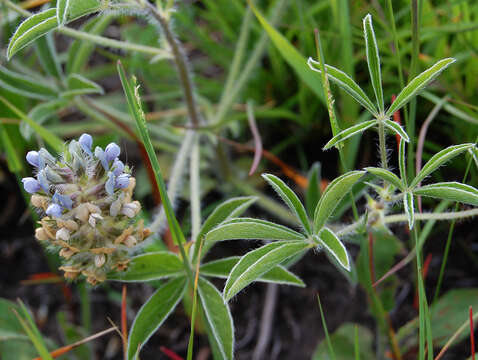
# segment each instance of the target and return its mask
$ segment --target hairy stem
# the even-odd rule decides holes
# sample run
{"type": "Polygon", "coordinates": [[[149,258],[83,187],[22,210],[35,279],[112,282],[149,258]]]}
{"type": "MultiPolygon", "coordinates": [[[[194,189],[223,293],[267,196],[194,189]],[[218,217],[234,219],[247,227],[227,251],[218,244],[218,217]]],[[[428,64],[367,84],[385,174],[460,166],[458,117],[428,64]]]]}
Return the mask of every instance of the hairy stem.
{"type": "Polygon", "coordinates": [[[384,169],[388,169],[387,155],[386,144],[386,138],[384,126],[382,120],[379,119],[378,123],[379,143],[379,148],[381,161],[381,165],[384,169]]]}
{"type": "Polygon", "coordinates": [[[181,44],[173,32],[170,21],[161,13],[158,10],[155,6],[147,2],[143,4],[156,21],[158,22],[171,49],[172,56],[178,71],[180,82],[182,87],[190,121],[193,126],[199,126],[200,121],[200,117],[195,97],[194,86],[190,72],[189,73],[188,61],[181,44]]]}

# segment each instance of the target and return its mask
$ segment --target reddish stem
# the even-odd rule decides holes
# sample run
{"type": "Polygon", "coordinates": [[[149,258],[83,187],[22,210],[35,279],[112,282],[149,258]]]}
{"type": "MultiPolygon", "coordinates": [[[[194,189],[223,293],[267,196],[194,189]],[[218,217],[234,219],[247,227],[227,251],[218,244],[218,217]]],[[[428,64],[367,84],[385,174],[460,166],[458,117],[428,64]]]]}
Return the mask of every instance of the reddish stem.
{"type": "Polygon", "coordinates": [[[174,352],[166,347],[162,346],[160,348],[161,352],[163,352],[169,359],[174,360],[183,360],[183,358],[178,355],[174,352]]]}
{"type": "MultiPolygon", "coordinates": [[[[400,112],[398,109],[393,115],[393,119],[397,124],[401,125],[401,119],[400,112]]],[[[397,151],[399,151],[399,146],[401,139],[399,135],[397,134],[394,136],[396,137],[397,147],[397,151]]],[[[393,94],[391,99],[393,104],[396,98],[395,94],[393,94]]]]}

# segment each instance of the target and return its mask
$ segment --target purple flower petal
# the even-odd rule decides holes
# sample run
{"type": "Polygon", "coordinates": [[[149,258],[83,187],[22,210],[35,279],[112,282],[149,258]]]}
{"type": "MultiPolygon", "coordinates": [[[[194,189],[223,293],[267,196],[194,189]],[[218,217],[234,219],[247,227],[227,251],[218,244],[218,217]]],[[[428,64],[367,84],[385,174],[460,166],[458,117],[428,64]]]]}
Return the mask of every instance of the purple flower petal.
{"type": "Polygon", "coordinates": [[[62,207],[59,205],[54,203],[49,205],[46,211],[46,214],[52,217],[61,217],[62,213],[62,207]]]}
{"type": "Polygon", "coordinates": [[[31,177],[27,177],[22,179],[23,184],[25,191],[32,194],[37,192],[41,189],[40,184],[35,178],[31,177]]]}
{"type": "Polygon", "coordinates": [[[91,151],[93,140],[90,134],[85,133],[81,135],[78,141],[85,152],[91,155],[92,153],[91,151]]]}
{"type": "Polygon", "coordinates": [[[102,148],[97,146],[95,149],[95,156],[101,163],[105,171],[109,170],[109,166],[108,161],[106,158],[105,152],[104,152],[102,148]]]}
{"type": "Polygon", "coordinates": [[[35,167],[39,167],[39,163],[40,159],[39,153],[36,151],[29,151],[26,156],[26,159],[28,163],[35,167]]]}
{"type": "Polygon", "coordinates": [[[60,194],[58,191],[55,191],[55,193],[52,198],[52,201],[57,204],[67,208],[68,209],[72,209],[73,202],[69,196],[67,195],[60,194]]]}
{"type": "Polygon", "coordinates": [[[115,177],[113,173],[112,172],[108,172],[108,179],[105,184],[105,189],[108,195],[113,195],[115,186],[115,177]]]}
{"type": "Polygon", "coordinates": [[[116,179],[115,187],[118,188],[123,189],[128,187],[130,182],[130,175],[128,174],[120,174],[116,179]]]}
{"type": "Polygon", "coordinates": [[[122,161],[118,159],[117,158],[114,162],[112,167],[114,175],[117,176],[121,175],[123,172],[125,167],[122,161]]]}
{"type": "Polygon", "coordinates": [[[107,161],[109,162],[117,158],[120,154],[120,147],[115,143],[109,143],[105,149],[105,153],[107,161]]]}

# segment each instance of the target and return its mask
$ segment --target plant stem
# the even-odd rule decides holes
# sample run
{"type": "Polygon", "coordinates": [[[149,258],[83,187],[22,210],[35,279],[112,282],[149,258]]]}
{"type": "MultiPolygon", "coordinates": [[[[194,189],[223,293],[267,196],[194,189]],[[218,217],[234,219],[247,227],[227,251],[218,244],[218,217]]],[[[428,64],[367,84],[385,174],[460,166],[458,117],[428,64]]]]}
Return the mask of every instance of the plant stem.
{"type": "Polygon", "coordinates": [[[193,126],[199,126],[200,122],[200,117],[195,97],[193,80],[189,71],[187,58],[181,44],[172,31],[169,20],[164,17],[157,9],[157,8],[148,2],[144,2],[143,5],[158,22],[171,49],[173,60],[177,68],[179,77],[187,107],[190,121],[193,126]]]}
{"type": "Polygon", "coordinates": [[[387,169],[388,169],[387,153],[386,146],[386,138],[385,131],[383,123],[383,121],[379,119],[378,122],[379,143],[379,148],[382,168],[387,169]]]}
{"type": "MultiPolygon", "coordinates": [[[[473,209],[461,211],[453,212],[427,213],[421,213],[415,214],[415,220],[419,221],[432,220],[446,220],[463,219],[471,217],[478,216],[478,208],[473,208],[473,209]]],[[[363,219],[356,222],[347,226],[336,232],[337,236],[342,236],[353,233],[359,229],[363,226],[363,219]]],[[[395,214],[384,217],[383,224],[389,224],[394,223],[407,222],[408,218],[407,214],[395,214]]]]}

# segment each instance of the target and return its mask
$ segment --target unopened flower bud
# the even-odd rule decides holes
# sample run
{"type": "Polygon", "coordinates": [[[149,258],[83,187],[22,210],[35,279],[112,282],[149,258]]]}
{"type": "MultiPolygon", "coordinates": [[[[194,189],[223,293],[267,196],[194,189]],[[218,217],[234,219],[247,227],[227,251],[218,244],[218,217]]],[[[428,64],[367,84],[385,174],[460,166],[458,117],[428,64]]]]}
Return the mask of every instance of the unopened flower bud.
{"type": "Polygon", "coordinates": [[[55,218],[61,217],[62,213],[62,207],[59,205],[54,203],[49,205],[46,211],[46,214],[53,217],[57,217],[55,218]]]}
{"type": "Polygon", "coordinates": [[[83,133],[80,137],[78,141],[82,149],[87,153],[91,155],[92,154],[91,151],[93,141],[92,136],[86,133],[83,133]]]}
{"type": "Polygon", "coordinates": [[[141,207],[140,208],[139,202],[135,201],[124,205],[123,206],[121,210],[121,213],[126,216],[130,218],[133,218],[139,211],[141,207]]]}
{"type": "Polygon", "coordinates": [[[99,268],[103,266],[105,264],[106,260],[106,256],[103,254],[99,254],[97,255],[96,255],[94,260],[95,262],[95,266],[99,268]]]}
{"type": "Polygon", "coordinates": [[[39,153],[36,151],[29,151],[26,156],[26,158],[27,162],[33,166],[38,168],[39,166],[39,153]]]}
{"type": "Polygon", "coordinates": [[[109,143],[105,149],[105,153],[106,159],[108,162],[112,161],[117,158],[120,154],[120,147],[115,143],[109,143]]]}
{"type": "Polygon", "coordinates": [[[40,241],[45,241],[49,239],[49,237],[45,230],[41,227],[35,230],[35,237],[40,241]]]}
{"type": "Polygon", "coordinates": [[[66,228],[62,228],[58,230],[57,230],[56,234],[56,238],[57,240],[61,240],[68,241],[70,238],[70,232],[66,228]]]}
{"type": "Polygon", "coordinates": [[[40,184],[35,178],[31,177],[27,177],[22,179],[23,185],[26,192],[33,194],[39,191],[41,187],[40,184]]]}
{"type": "Polygon", "coordinates": [[[95,154],[94,152],[95,157],[99,160],[103,167],[105,171],[109,170],[109,166],[105,153],[101,147],[97,146],[95,149],[95,154]]]}

